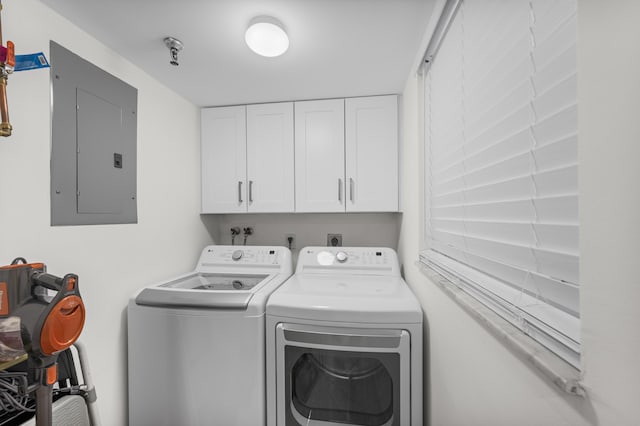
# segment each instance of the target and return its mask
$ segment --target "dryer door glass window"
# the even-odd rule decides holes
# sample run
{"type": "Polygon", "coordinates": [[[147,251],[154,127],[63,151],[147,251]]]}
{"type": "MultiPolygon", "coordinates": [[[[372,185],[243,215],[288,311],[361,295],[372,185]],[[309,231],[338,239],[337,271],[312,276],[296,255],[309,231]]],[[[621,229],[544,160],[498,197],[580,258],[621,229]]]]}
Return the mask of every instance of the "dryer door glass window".
{"type": "Polygon", "coordinates": [[[399,425],[399,403],[400,357],[398,353],[354,352],[316,349],[287,346],[285,352],[286,371],[289,376],[286,381],[288,400],[287,424],[305,424],[310,420],[358,425],[399,425]]]}

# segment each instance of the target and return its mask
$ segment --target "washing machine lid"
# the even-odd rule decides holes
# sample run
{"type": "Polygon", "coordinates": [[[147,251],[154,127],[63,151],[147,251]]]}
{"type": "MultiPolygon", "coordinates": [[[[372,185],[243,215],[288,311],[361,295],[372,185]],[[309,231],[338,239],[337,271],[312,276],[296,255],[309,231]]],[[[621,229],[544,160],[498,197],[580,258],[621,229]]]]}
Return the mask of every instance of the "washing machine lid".
{"type": "Polygon", "coordinates": [[[371,323],[422,323],[422,312],[419,302],[401,277],[387,277],[356,275],[325,275],[295,274],[272,294],[267,303],[267,315],[330,322],[371,323]]]}
{"type": "Polygon", "coordinates": [[[246,309],[253,296],[278,275],[254,274],[224,274],[200,272],[194,272],[173,280],[143,289],[134,300],[139,305],[170,307],[219,308],[236,309],[246,309]]]}

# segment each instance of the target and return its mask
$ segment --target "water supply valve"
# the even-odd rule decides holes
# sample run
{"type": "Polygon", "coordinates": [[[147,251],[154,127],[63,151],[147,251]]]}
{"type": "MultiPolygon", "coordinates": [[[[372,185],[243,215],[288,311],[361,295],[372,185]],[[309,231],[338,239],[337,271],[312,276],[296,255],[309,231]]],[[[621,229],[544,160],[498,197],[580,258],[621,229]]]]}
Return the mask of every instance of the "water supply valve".
{"type": "MultiPolygon", "coordinates": [[[[6,47],[3,43],[0,18],[0,136],[7,137],[12,135],[12,128],[9,118],[9,111],[7,95],[7,88],[8,76],[15,71],[22,71],[50,67],[43,52],[33,54],[19,55],[15,55],[15,44],[11,41],[6,41],[6,47]]],[[[3,8],[0,0],[0,17],[3,8]]]]}

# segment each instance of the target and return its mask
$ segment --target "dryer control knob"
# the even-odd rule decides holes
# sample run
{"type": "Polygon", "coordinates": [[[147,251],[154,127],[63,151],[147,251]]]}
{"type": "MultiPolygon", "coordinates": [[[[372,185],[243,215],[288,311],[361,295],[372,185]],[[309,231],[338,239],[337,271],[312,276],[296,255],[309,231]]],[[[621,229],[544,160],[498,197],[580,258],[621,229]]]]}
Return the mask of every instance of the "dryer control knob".
{"type": "Polygon", "coordinates": [[[337,262],[344,263],[348,258],[348,257],[347,253],[341,251],[336,254],[336,259],[339,261],[337,262]]]}
{"type": "Polygon", "coordinates": [[[243,251],[241,250],[235,250],[232,254],[232,258],[235,262],[236,261],[240,260],[243,256],[243,251]]]}

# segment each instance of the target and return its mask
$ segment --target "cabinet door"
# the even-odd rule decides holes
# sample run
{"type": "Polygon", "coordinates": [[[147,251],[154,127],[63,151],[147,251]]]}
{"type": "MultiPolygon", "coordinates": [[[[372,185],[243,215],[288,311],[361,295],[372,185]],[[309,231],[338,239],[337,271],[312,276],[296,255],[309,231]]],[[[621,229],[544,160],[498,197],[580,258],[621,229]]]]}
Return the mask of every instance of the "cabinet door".
{"type": "Polygon", "coordinates": [[[396,95],[346,99],[345,104],[346,187],[347,193],[346,211],[398,211],[398,101],[396,95]]]}
{"type": "Polygon", "coordinates": [[[246,118],[244,105],[235,107],[207,108],[201,110],[201,157],[202,195],[202,213],[222,213],[243,212],[247,210],[246,181],[246,118]]]}
{"type": "Polygon", "coordinates": [[[247,106],[247,168],[248,212],[294,212],[294,163],[293,120],[293,102],[282,103],[253,105],[247,106]]]}
{"type": "Polygon", "coordinates": [[[344,127],[344,99],[295,102],[295,176],[296,212],[345,212],[344,127]]]}

